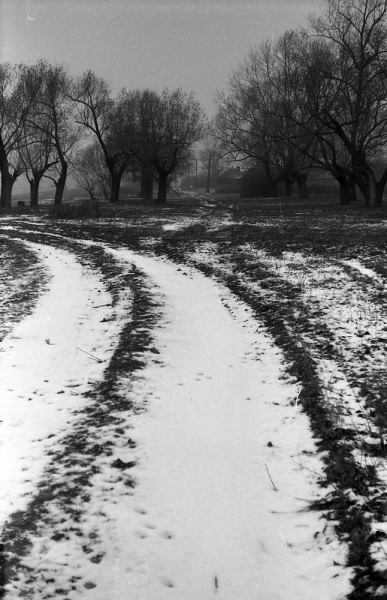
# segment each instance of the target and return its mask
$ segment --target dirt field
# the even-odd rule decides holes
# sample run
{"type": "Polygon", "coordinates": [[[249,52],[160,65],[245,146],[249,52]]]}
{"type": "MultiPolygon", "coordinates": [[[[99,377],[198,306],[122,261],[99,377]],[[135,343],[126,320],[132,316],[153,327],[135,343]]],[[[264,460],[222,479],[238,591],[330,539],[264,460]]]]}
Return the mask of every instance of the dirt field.
{"type": "MultiPolygon", "coordinates": [[[[148,455],[152,457],[152,443],[140,416],[138,444],[128,415],[152,413],[151,386],[159,362],[165,361],[172,338],[159,333],[178,316],[164,308],[177,291],[191,298],[209,328],[216,312],[204,292],[207,281],[217,288],[219,301],[241,328],[266,336],[246,344],[257,344],[268,357],[266,372],[278,361],[275,381],[288,385],[289,403],[277,391],[264,391],[272,406],[283,406],[282,421],[300,415],[296,430],[281,428],[281,440],[289,436],[287,448],[272,440],[276,424],[261,447],[278,450],[262,459],[263,480],[272,494],[281,493],[280,472],[269,465],[274,455],[278,463],[291,457],[302,477],[288,468],[287,485],[297,480],[291,498],[310,494],[302,507],[278,503],[277,509],[288,507],[296,524],[298,512],[308,512],[316,520],[303,523],[317,550],[334,569],[324,579],[328,563],[304,560],[309,572],[299,572],[293,586],[273,588],[279,572],[274,570],[261,590],[253,577],[254,565],[244,573],[241,559],[235,578],[223,587],[228,562],[218,563],[211,554],[208,588],[190,586],[181,563],[170,576],[165,565],[157,563],[158,585],[132,560],[133,582],[109,597],[118,599],[131,590],[133,599],[217,597],[223,599],[268,600],[298,597],[367,599],[387,595],[387,370],[387,209],[370,210],[360,205],[341,207],[335,198],[250,200],[207,195],[170,199],[164,208],[139,200],[124,200],[118,205],[67,204],[59,211],[25,209],[0,216],[0,329],[4,360],[24,365],[12,348],[28,334],[22,328],[28,314],[36,326],[41,299],[54,287],[53,274],[64,267],[63,281],[85,281],[85,298],[69,310],[67,330],[81,335],[78,325],[98,313],[98,322],[92,321],[94,336],[87,348],[77,345],[76,374],[69,379],[58,373],[49,394],[64,394],[66,416],[54,436],[49,426],[42,429],[35,461],[41,465],[26,489],[23,476],[13,482],[14,496],[5,498],[6,516],[3,520],[3,595],[7,598],[107,598],[109,580],[97,582],[97,571],[114,569],[106,549],[110,522],[101,498],[113,504],[148,489],[142,479],[141,465],[147,465],[145,456],[119,450],[123,433],[132,441],[132,451],[148,438],[148,455]],[[86,571],[83,560],[90,555],[94,571],[86,571]],[[78,556],[69,542],[82,538],[78,556]],[[82,397],[82,404],[74,409],[74,393],[82,397]],[[90,431],[99,432],[99,440],[90,437],[90,431]],[[138,406],[136,396],[148,399],[138,406]],[[66,565],[60,572],[51,565],[66,565]],[[273,346],[279,358],[270,355],[273,346]],[[144,380],[145,392],[137,383],[144,380]],[[184,279],[194,286],[185,288],[184,279]]],[[[306,539],[293,544],[302,560],[315,552],[306,539]]],[[[42,330],[44,352],[59,351],[54,337],[42,330]]],[[[34,382],[35,389],[23,388],[18,397],[35,394],[44,401],[42,383],[34,382]]],[[[16,438],[5,430],[12,454],[18,455],[16,438]]],[[[223,362],[207,376],[222,379],[223,362]]],[[[255,446],[252,431],[247,453],[264,451],[255,446]]],[[[294,564],[281,555],[290,577],[294,564]]],[[[9,390],[13,380],[3,377],[0,385],[9,390]]],[[[181,546],[168,559],[177,564],[181,546]]],[[[195,372],[202,380],[205,367],[198,364],[195,372]]],[[[238,440],[247,426],[244,421],[235,435],[238,440]]],[[[41,403],[47,422],[54,418],[41,403]]],[[[194,328],[186,330],[186,339],[195,337],[194,328]]],[[[260,370],[256,385],[266,385],[260,370]]],[[[255,374],[237,376],[253,382],[255,374]]],[[[203,431],[208,414],[195,431],[203,431]]],[[[26,379],[28,359],[20,373],[26,379]]],[[[189,576],[200,578],[199,566],[189,576]]],[[[66,289],[57,295],[66,303],[66,289]]],[[[179,351],[166,362],[178,361],[179,351]]],[[[156,468],[156,452],[149,462],[156,468]]],[[[212,432],[203,444],[212,444],[212,432]]],[[[171,529],[160,525],[161,534],[171,529]]],[[[58,354],[55,363],[66,361],[58,354]]],[[[150,556],[155,547],[148,541],[150,556]]],[[[203,350],[191,350],[196,357],[203,350]]],[[[7,423],[7,409],[1,420],[7,423]]]]}

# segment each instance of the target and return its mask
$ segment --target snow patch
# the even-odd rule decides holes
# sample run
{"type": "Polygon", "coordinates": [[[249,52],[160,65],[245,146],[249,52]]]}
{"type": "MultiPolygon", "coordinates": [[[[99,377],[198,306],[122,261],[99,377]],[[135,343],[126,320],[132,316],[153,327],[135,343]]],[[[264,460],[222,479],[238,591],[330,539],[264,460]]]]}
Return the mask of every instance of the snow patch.
{"type": "Polygon", "coordinates": [[[0,421],[0,520],[2,524],[13,511],[23,510],[30,501],[43,470],[49,459],[47,452],[58,444],[77,418],[75,413],[87,403],[81,394],[89,388],[89,382],[94,382],[102,378],[103,372],[115,346],[119,327],[115,321],[101,322],[102,318],[111,313],[108,308],[94,308],[99,304],[111,304],[111,296],[104,288],[97,274],[83,268],[69,252],[33,243],[24,243],[34,251],[51,274],[48,290],[41,297],[32,315],[26,318],[3,340],[0,357],[0,387],[2,391],[0,421]]]}

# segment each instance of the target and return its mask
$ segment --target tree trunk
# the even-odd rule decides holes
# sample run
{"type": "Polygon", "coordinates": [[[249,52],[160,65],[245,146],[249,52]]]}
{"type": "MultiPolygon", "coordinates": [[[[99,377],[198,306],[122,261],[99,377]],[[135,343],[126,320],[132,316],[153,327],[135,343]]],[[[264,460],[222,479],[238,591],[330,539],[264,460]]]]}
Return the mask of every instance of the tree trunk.
{"type": "Polygon", "coordinates": [[[367,179],[368,187],[368,194],[367,194],[369,206],[374,207],[378,205],[378,201],[377,186],[375,177],[373,173],[373,172],[366,174],[368,175],[367,179]]]}
{"type": "Polygon", "coordinates": [[[141,184],[140,197],[148,200],[152,200],[153,198],[153,188],[154,178],[152,174],[147,171],[144,171],[142,175],[141,182],[141,184]]]}
{"type": "Polygon", "coordinates": [[[59,176],[58,180],[55,184],[56,188],[54,202],[55,205],[61,205],[62,203],[63,195],[65,187],[66,181],[67,176],[68,166],[66,162],[62,162],[61,165],[61,172],[59,176]]]}
{"type": "Polygon", "coordinates": [[[383,203],[383,195],[385,186],[387,182],[387,169],[386,167],[380,179],[377,183],[377,205],[382,207],[383,203]]]}
{"type": "Polygon", "coordinates": [[[38,206],[38,194],[39,190],[40,178],[33,176],[29,183],[30,183],[30,206],[38,206]]]}
{"type": "Polygon", "coordinates": [[[279,196],[278,183],[277,181],[273,179],[270,169],[269,161],[263,160],[263,163],[266,175],[267,183],[269,184],[270,188],[270,196],[273,197],[277,197],[279,196]]]}
{"type": "Polygon", "coordinates": [[[30,185],[30,206],[38,206],[38,199],[39,189],[40,183],[46,169],[36,170],[32,169],[32,177],[30,178],[27,173],[27,177],[30,185]]]}
{"type": "Polygon", "coordinates": [[[336,178],[339,184],[340,194],[340,204],[347,205],[350,203],[351,191],[348,179],[345,175],[337,175],[336,178]]]}
{"type": "Polygon", "coordinates": [[[164,174],[159,174],[158,193],[157,199],[157,203],[161,203],[165,204],[166,203],[166,199],[168,180],[168,175],[164,174]]]}
{"type": "Polygon", "coordinates": [[[376,201],[375,206],[377,206],[379,207],[383,205],[383,196],[384,186],[381,186],[379,181],[376,186],[376,201]]]}
{"type": "Polygon", "coordinates": [[[299,192],[299,195],[301,199],[306,199],[308,198],[307,179],[307,175],[306,173],[302,173],[297,176],[297,184],[299,192]]]}
{"type": "Polygon", "coordinates": [[[11,207],[12,201],[12,191],[13,185],[15,180],[9,172],[8,169],[1,169],[1,180],[0,203],[0,207],[11,207]]]}
{"type": "Polygon", "coordinates": [[[355,180],[351,177],[349,177],[348,180],[349,185],[350,189],[349,196],[350,194],[350,202],[357,202],[356,184],[355,180]]]}
{"type": "Polygon", "coordinates": [[[115,173],[111,173],[111,190],[110,201],[111,203],[115,203],[119,202],[119,197],[121,181],[122,175],[119,173],[113,172],[115,173]]]}
{"type": "Polygon", "coordinates": [[[363,195],[365,201],[365,205],[369,205],[368,181],[367,177],[361,172],[360,173],[359,170],[355,171],[355,175],[354,179],[356,184],[359,188],[363,195]]]}
{"type": "Polygon", "coordinates": [[[383,202],[383,197],[384,183],[381,179],[378,183],[372,170],[365,174],[366,185],[364,191],[361,187],[365,200],[365,203],[367,206],[374,207],[382,206],[383,202]]]}
{"type": "Polygon", "coordinates": [[[382,204],[383,191],[385,183],[384,175],[378,183],[376,180],[375,174],[371,167],[367,166],[367,165],[357,169],[356,182],[363,194],[365,199],[365,204],[372,207],[381,206],[382,204]]]}
{"type": "Polygon", "coordinates": [[[341,180],[339,181],[340,191],[340,204],[345,205],[351,204],[350,203],[350,191],[348,185],[346,181],[341,180]]]}

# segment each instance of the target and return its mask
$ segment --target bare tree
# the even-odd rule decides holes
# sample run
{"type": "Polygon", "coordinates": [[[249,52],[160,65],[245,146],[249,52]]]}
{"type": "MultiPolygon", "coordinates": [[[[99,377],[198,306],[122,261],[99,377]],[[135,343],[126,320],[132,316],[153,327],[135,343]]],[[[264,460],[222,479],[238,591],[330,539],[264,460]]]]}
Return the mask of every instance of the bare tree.
{"type": "Polygon", "coordinates": [[[24,136],[25,142],[20,149],[20,158],[24,166],[26,176],[30,186],[30,206],[38,206],[39,187],[42,179],[46,172],[54,166],[59,160],[53,143],[54,123],[52,122],[51,115],[43,114],[38,110],[35,104],[31,116],[24,124],[24,136]]]}
{"type": "Polygon", "coordinates": [[[295,59],[293,48],[297,36],[296,32],[287,32],[274,44],[269,40],[258,47],[251,49],[246,58],[232,75],[229,84],[228,94],[218,94],[217,134],[227,155],[234,160],[242,160],[248,165],[262,163],[273,195],[277,195],[277,181],[285,182],[286,195],[290,195],[293,182],[298,184],[301,196],[307,196],[306,183],[307,172],[311,165],[310,158],[304,151],[307,146],[311,152],[312,136],[304,133],[294,121],[292,115],[295,108],[295,101],[291,81],[289,77],[290,66],[295,59]]]}
{"type": "Polygon", "coordinates": [[[192,94],[188,95],[180,89],[172,91],[165,89],[160,95],[150,90],[129,92],[123,90],[121,98],[125,116],[124,137],[128,153],[135,157],[145,171],[155,176],[158,182],[158,191],[157,202],[165,204],[168,185],[172,175],[176,175],[182,169],[191,157],[192,146],[202,138],[205,125],[205,117],[199,103],[195,101],[192,94]]]}
{"type": "Polygon", "coordinates": [[[36,135],[37,132],[26,131],[26,137],[27,143],[21,148],[19,156],[24,166],[26,176],[30,186],[30,206],[38,206],[39,188],[42,179],[46,172],[54,166],[59,161],[51,142],[51,137],[40,132],[40,135],[36,135]]]}
{"type": "Polygon", "coordinates": [[[99,143],[95,142],[78,152],[74,164],[74,170],[73,175],[79,186],[87,191],[91,199],[95,199],[95,194],[102,194],[107,200],[110,195],[110,174],[107,168],[104,155],[99,143]]]}
{"type": "Polygon", "coordinates": [[[42,176],[52,180],[56,187],[54,204],[61,204],[67,177],[75,148],[80,136],[80,128],[74,123],[74,106],[67,96],[71,85],[71,79],[63,65],[51,65],[45,59],[28,68],[30,78],[38,85],[38,90],[32,110],[25,121],[27,126],[28,140],[32,140],[33,155],[28,151],[24,154],[41,163],[36,171],[43,171],[42,176]],[[42,148],[46,143],[46,149],[42,148]]]}
{"type": "Polygon", "coordinates": [[[149,200],[153,200],[153,192],[154,182],[155,178],[153,173],[149,171],[144,168],[141,172],[141,180],[140,197],[149,200]]]}
{"type": "Polygon", "coordinates": [[[34,104],[38,88],[34,79],[30,77],[27,69],[24,65],[14,66],[8,63],[0,64],[0,168],[1,180],[0,207],[11,207],[12,190],[14,183],[19,175],[24,171],[24,166],[20,158],[20,150],[25,144],[25,135],[24,124],[34,104]]]}
{"type": "Polygon", "coordinates": [[[280,153],[284,149],[291,157],[292,150],[296,151],[298,166],[303,166],[305,170],[295,170],[295,179],[298,185],[301,197],[306,196],[306,190],[302,191],[309,167],[319,168],[330,173],[340,184],[340,201],[345,204],[355,199],[355,181],[349,153],[339,137],[321,123],[318,108],[330,93],[330,85],[319,75],[320,67],[330,73],[334,73],[334,62],[331,51],[325,40],[318,37],[312,37],[305,31],[286,31],[274,45],[272,41],[266,43],[266,71],[270,84],[267,90],[269,110],[267,120],[274,125],[274,140],[277,136],[282,143],[275,146],[275,151],[280,153]]]}
{"type": "Polygon", "coordinates": [[[221,92],[217,95],[217,102],[218,108],[215,123],[215,135],[220,142],[224,158],[234,162],[243,162],[246,167],[254,167],[259,161],[263,164],[267,180],[273,196],[277,195],[277,175],[274,170],[272,161],[273,141],[268,122],[266,121],[264,108],[265,104],[263,96],[264,89],[261,72],[250,72],[250,67],[255,65],[255,56],[253,50],[235,73],[231,76],[227,93],[221,92]]]}
{"type": "Polygon", "coordinates": [[[76,121],[87,130],[95,136],[101,147],[111,179],[110,191],[110,202],[118,202],[121,181],[130,160],[130,156],[124,153],[117,140],[116,133],[120,126],[118,119],[120,114],[117,103],[112,99],[110,87],[105,80],[96,76],[90,69],[81,76],[76,82],[69,96],[76,102],[77,108],[76,121]]]}
{"type": "Polygon", "coordinates": [[[381,204],[383,191],[387,180],[387,167],[377,182],[373,163],[384,156],[387,134],[387,0],[326,0],[322,15],[311,18],[312,39],[307,52],[304,56],[304,80],[309,113],[315,124],[317,136],[325,142],[332,135],[339,139],[350,157],[350,164],[342,172],[348,177],[355,180],[364,195],[366,203],[372,206],[381,204]]]}

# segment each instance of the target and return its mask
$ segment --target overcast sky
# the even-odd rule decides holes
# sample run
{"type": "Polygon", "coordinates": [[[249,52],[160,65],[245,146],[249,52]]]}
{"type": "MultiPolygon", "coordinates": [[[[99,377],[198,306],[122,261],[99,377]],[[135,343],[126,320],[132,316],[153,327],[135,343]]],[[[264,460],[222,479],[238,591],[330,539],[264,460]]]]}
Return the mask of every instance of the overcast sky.
{"type": "Polygon", "coordinates": [[[213,99],[216,91],[226,87],[229,74],[246,54],[250,47],[299,24],[305,24],[309,12],[318,11],[320,0],[184,0],[70,0],[0,0],[0,61],[21,62],[34,62],[40,58],[66,64],[73,75],[78,74],[89,68],[109,81],[115,94],[123,87],[130,89],[148,87],[156,89],[181,87],[187,91],[193,90],[210,118],[214,113],[213,99]]]}

